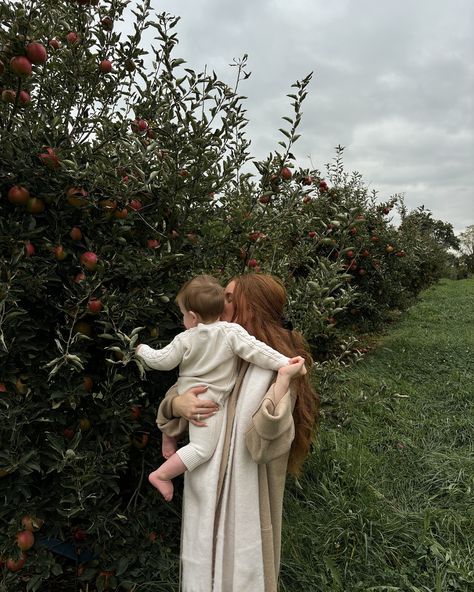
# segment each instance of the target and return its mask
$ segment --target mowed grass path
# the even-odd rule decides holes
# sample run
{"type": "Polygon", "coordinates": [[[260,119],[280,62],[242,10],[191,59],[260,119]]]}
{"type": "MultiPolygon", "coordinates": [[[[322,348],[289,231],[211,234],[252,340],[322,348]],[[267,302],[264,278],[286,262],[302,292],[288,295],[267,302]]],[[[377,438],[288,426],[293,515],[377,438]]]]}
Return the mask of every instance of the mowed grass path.
{"type": "Polygon", "coordinates": [[[326,384],[323,393],[323,416],[315,449],[307,463],[305,473],[298,484],[289,480],[286,499],[283,541],[282,591],[468,592],[474,590],[474,279],[457,281],[444,280],[422,294],[421,298],[379,342],[374,351],[326,384]]]}

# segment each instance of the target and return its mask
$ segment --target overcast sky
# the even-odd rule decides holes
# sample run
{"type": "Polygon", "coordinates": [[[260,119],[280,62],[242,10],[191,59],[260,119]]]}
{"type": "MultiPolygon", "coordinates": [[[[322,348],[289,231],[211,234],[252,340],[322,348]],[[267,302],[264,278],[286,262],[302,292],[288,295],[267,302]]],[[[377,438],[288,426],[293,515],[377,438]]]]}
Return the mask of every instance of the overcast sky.
{"type": "Polygon", "coordinates": [[[235,70],[228,66],[234,59],[248,53],[248,69],[253,73],[240,89],[247,96],[248,136],[252,140],[251,155],[259,159],[276,149],[283,115],[291,115],[288,97],[292,83],[313,71],[314,75],[304,104],[300,138],[293,148],[299,165],[324,169],[324,165],[334,157],[334,146],[345,145],[345,169],[359,171],[370,188],[378,190],[381,200],[402,192],[410,209],[423,205],[432,211],[434,218],[452,223],[457,233],[474,222],[474,0],[270,0],[152,0],[156,10],[182,17],[177,28],[179,43],[174,56],[185,58],[191,68],[214,70],[220,79],[231,82],[235,70]]]}

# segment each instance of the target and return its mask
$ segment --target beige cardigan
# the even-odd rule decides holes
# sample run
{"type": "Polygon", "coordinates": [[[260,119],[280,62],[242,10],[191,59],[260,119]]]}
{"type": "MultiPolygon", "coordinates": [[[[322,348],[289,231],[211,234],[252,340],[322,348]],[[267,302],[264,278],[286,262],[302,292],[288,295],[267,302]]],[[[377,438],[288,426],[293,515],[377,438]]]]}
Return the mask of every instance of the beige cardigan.
{"type": "MultiPolygon", "coordinates": [[[[213,592],[240,592],[239,565],[237,560],[229,567],[229,557],[221,559],[221,552],[216,559],[216,551],[227,538],[226,528],[227,516],[222,517],[220,513],[229,512],[227,499],[230,494],[225,490],[226,476],[234,475],[236,470],[235,450],[240,455],[239,442],[244,434],[245,444],[251,458],[249,470],[255,462],[258,479],[258,505],[257,510],[260,522],[261,554],[256,555],[261,564],[258,568],[262,573],[259,588],[263,592],[276,592],[280,562],[282,511],[288,456],[294,434],[292,411],[294,403],[289,390],[276,406],[273,397],[273,373],[268,373],[264,378],[260,369],[243,362],[234,389],[227,402],[225,431],[222,440],[216,479],[217,488],[214,515],[214,534],[210,533],[213,565],[213,592]],[[247,380],[242,396],[256,396],[248,392],[255,379],[259,385],[267,382],[267,391],[257,402],[246,426],[239,426],[239,416],[235,413],[237,404],[246,403],[246,399],[239,401],[242,382],[247,380]],[[232,572],[231,582],[227,581],[226,571],[232,572]],[[226,509],[222,510],[223,496],[226,509]],[[219,529],[221,539],[218,545],[219,529]]],[[[171,436],[179,436],[186,431],[187,421],[181,418],[173,418],[172,403],[177,394],[176,390],[171,389],[161,404],[158,412],[157,423],[160,429],[171,436]]],[[[183,592],[198,590],[211,591],[211,583],[203,583],[202,588],[191,579],[187,580],[185,573],[183,581],[183,592]]],[[[226,477],[234,488],[245,487],[241,478],[226,477]]],[[[245,516],[240,516],[237,511],[236,525],[245,520],[245,516]]],[[[183,510],[183,521],[186,508],[186,504],[183,510]]],[[[199,555],[196,562],[200,562],[199,555]]]]}

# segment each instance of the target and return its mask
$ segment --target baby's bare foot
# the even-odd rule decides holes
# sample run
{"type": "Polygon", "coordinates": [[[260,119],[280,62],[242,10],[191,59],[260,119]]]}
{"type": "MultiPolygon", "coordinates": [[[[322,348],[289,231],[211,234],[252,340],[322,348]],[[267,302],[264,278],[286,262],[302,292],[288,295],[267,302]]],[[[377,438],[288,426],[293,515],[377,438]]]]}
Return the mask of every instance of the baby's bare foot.
{"type": "Polygon", "coordinates": [[[160,492],[164,499],[168,502],[172,500],[174,491],[174,487],[171,480],[164,480],[159,478],[156,474],[159,471],[155,471],[150,474],[148,478],[150,483],[160,492]]]}

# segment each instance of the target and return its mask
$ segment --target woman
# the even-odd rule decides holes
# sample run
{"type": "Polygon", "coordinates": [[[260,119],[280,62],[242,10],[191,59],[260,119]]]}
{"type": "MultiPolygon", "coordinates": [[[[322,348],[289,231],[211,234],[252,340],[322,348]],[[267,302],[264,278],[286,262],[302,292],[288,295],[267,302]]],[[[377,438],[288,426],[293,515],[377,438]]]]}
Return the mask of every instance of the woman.
{"type": "MultiPolygon", "coordinates": [[[[186,430],[186,419],[205,430],[205,420],[217,411],[226,414],[217,449],[210,461],[185,476],[181,552],[182,578],[182,592],[276,592],[279,570],[282,509],[286,472],[298,474],[310,447],[317,410],[317,398],[309,383],[304,367],[296,365],[290,391],[290,376],[273,372],[242,362],[237,382],[225,408],[217,410],[215,404],[204,399],[205,388],[199,387],[180,395],[171,389],[160,406],[157,419],[160,429],[173,437],[186,430]]],[[[225,291],[226,303],[222,320],[239,323],[253,336],[289,356],[302,355],[310,365],[311,357],[300,333],[284,328],[282,322],[286,300],[285,287],[276,277],[262,274],[250,274],[237,277],[228,284],[225,291]]]]}

